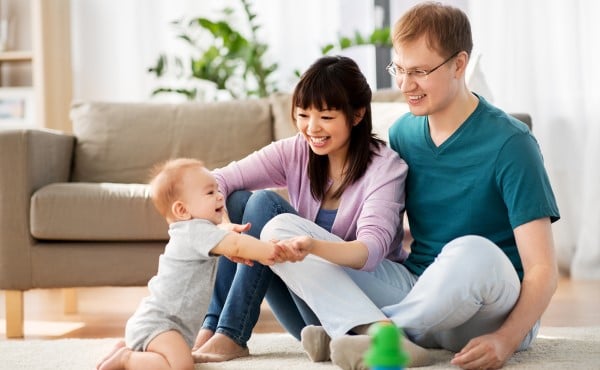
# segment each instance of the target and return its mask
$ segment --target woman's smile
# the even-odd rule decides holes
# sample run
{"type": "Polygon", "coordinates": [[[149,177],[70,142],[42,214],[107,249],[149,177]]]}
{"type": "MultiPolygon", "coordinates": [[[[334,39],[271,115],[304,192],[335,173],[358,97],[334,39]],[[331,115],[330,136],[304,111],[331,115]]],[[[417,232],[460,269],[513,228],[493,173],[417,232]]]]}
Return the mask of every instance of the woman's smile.
{"type": "Polygon", "coordinates": [[[330,138],[332,137],[328,136],[312,136],[308,135],[311,145],[316,148],[321,148],[325,146],[330,138]]]}

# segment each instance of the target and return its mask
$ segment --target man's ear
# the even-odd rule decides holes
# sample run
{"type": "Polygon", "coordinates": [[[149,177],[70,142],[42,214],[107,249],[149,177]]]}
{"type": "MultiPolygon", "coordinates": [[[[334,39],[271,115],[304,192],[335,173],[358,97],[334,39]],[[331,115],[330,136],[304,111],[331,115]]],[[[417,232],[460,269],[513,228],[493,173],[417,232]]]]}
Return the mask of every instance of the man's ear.
{"type": "Polygon", "coordinates": [[[366,107],[363,107],[356,111],[353,123],[353,126],[355,126],[363,119],[366,112],[366,107]]]}
{"type": "Polygon", "coordinates": [[[190,215],[184,203],[183,202],[178,200],[173,203],[171,207],[171,211],[176,220],[186,220],[190,219],[190,215]]]}
{"type": "Polygon", "coordinates": [[[456,57],[456,64],[457,68],[456,71],[460,75],[466,75],[466,70],[469,60],[469,56],[466,51],[461,51],[456,57]]]}

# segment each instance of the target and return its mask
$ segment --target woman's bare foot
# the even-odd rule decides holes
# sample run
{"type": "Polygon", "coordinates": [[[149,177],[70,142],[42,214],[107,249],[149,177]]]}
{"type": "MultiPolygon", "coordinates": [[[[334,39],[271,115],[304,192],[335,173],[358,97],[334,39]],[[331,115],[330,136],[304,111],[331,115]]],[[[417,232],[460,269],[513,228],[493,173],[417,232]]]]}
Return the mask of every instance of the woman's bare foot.
{"type": "Polygon", "coordinates": [[[196,338],[192,351],[195,351],[203,346],[209,339],[213,337],[214,333],[214,331],[208,329],[202,328],[199,332],[196,338]]]}
{"type": "Polygon", "coordinates": [[[104,358],[101,361],[96,368],[98,370],[114,370],[125,369],[124,364],[126,360],[129,356],[131,354],[132,350],[126,347],[124,341],[119,341],[113,348],[109,354],[104,358]]]}
{"type": "Polygon", "coordinates": [[[192,353],[195,363],[216,362],[222,362],[241,357],[249,356],[249,351],[247,347],[242,347],[240,346],[230,338],[223,334],[216,333],[203,345],[192,353]]]}

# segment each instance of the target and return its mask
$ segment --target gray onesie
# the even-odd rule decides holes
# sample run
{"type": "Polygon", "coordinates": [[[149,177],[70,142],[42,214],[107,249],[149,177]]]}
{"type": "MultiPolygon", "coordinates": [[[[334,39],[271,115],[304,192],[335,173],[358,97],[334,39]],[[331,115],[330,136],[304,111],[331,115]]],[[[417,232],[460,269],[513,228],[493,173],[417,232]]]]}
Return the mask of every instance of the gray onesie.
{"type": "Polygon", "coordinates": [[[191,348],[202,323],[210,301],[214,285],[217,263],[217,259],[209,253],[228,233],[207,220],[195,219],[173,223],[169,227],[169,241],[159,260],[158,273],[147,283],[150,295],[143,299],[136,311],[126,324],[125,339],[128,347],[138,351],[147,349],[148,343],[158,335],[166,331],[173,330],[179,331],[191,348]]]}

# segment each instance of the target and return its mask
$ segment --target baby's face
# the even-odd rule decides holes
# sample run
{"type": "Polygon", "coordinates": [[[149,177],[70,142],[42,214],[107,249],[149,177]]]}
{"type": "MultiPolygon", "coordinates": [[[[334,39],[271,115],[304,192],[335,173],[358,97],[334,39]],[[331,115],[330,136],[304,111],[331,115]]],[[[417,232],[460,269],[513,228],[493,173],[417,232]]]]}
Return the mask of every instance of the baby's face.
{"type": "Polygon", "coordinates": [[[217,224],[221,223],[224,211],[224,196],[219,192],[217,182],[209,171],[204,168],[190,168],[184,175],[182,179],[183,185],[183,200],[189,212],[193,218],[205,219],[217,224]]]}

